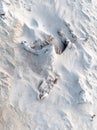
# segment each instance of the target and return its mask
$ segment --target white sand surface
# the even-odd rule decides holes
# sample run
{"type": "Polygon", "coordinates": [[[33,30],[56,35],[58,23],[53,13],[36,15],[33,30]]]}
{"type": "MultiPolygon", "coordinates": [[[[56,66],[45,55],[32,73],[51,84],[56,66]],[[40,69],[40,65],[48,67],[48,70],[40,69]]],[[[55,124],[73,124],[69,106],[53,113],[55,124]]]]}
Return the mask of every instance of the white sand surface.
{"type": "Polygon", "coordinates": [[[0,0],[0,130],[97,130],[97,1],[95,0],[0,0]]]}

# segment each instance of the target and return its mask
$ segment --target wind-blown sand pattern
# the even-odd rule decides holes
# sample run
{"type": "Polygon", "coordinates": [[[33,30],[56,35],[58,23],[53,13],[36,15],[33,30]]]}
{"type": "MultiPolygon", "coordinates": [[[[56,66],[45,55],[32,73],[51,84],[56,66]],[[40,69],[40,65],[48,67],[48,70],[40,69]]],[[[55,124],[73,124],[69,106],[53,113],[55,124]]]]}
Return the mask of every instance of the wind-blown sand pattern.
{"type": "Polygon", "coordinates": [[[0,3],[0,130],[97,130],[97,1],[95,0],[28,0],[1,0],[0,3]]]}

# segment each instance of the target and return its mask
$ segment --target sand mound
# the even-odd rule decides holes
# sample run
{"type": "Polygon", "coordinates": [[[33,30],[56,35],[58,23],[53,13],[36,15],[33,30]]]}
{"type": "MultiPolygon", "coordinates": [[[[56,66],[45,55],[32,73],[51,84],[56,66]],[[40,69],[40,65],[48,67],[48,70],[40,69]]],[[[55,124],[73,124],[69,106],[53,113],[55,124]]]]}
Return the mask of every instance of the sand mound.
{"type": "Polygon", "coordinates": [[[97,13],[97,2],[94,0],[71,0],[19,0],[1,0],[0,3],[0,130],[58,130],[96,130],[97,126],[97,82],[97,41],[97,17],[96,19],[97,13]]]}

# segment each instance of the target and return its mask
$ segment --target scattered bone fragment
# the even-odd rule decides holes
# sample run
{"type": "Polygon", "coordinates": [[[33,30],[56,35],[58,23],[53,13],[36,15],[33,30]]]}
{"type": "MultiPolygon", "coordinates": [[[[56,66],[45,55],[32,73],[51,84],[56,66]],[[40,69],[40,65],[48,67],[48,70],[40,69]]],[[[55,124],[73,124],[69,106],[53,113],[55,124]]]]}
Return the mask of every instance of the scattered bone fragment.
{"type": "Polygon", "coordinates": [[[48,96],[50,92],[54,86],[57,82],[58,79],[56,78],[52,79],[54,78],[48,78],[47,80],[41,81],[38,87],[39,93],[39,99],[43,99],[48,96]]]}

